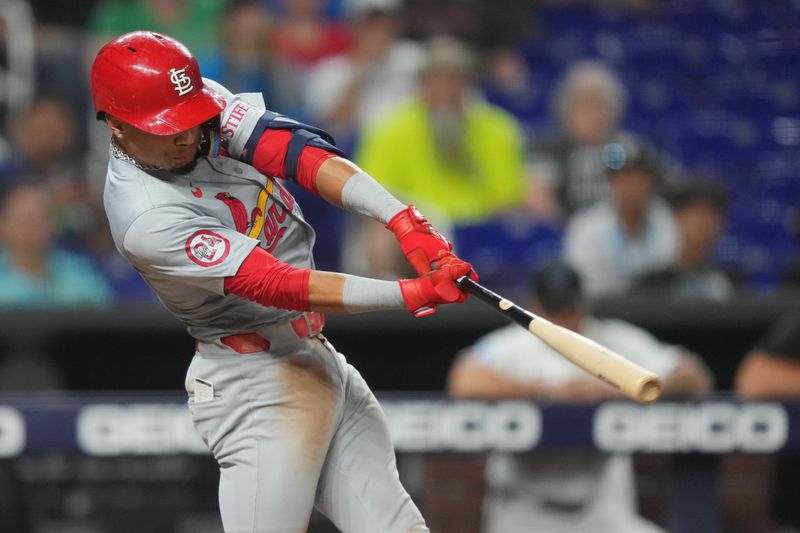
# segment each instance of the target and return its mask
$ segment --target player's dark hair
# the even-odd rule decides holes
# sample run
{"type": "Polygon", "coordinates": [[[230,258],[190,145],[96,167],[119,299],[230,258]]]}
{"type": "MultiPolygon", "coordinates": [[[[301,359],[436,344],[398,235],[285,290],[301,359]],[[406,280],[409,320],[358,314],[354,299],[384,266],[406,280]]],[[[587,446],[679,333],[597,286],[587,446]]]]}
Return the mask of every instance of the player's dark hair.
{"type": "Polygon", "coordinates": [[[39,180],[28,176],[22,175],[0,180],[0,212],[4,210],[9,199],[14,192],[20,189],[28,187],[35,188],[44,188],[44,184],[39,180]]]}
{"type": "Polygon", "coordinates": [[[529,287],[533,296],[542,307],[549,312],[555,312],[574,308],[581,305],[584,301],[583,289],[580,277],[576,270],[560,259],[553,259],[542,263],[532,270],[529,280],[529,287]]]}
{"type": "Polygon", "coordinates": [[[730,203],[730,197],[728,191],[724,185],[718,181],[707,178],[698,178],[673,185],[665,195],[673,210],[677,210],[699,204],[708,206],[723,215],[727,213],[730,203]]]}

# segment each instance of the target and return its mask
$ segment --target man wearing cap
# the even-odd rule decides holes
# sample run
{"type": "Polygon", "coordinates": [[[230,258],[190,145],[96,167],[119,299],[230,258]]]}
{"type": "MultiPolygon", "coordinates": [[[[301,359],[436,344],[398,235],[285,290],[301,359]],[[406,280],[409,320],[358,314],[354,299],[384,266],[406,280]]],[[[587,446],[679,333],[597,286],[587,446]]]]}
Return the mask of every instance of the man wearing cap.
{"type": "MultiPolygon", "coordinates": [[[[736,371],[734,383],[734,389],[739,396],[751,401],[774,399],[797,402],[800,398],[800,313],[796,309],[785,312],[769,327],[764,336],[748,352],[736,371]]],[[[797,488],[800,483],[800,456],[791,452],[776,454],[774,458],[775,462],[768,495],[770,514],[775,523],[775,531],[782,533],[795,533],[800,531],[800,509],[797,504],[797,488]]]]}
{"type": "Polygon", "coordinates": [[[370,124],[356,152],[356,161],[366,170],[382,177],[382,182],[391,190],[404,192],[414,199],[437,207],[454,222],[468,222],[486,219],[497,211],[520,205],[523,194],[522,165],[522,133],[518,122],[508,113],[476,97],[474,84],[478,66],[476,57],[464,43],[450,37],[438,36],[427,41],[419,88],[413,99],[404,103],[383,119],[370,124]]]}
{"type": "MultiPolygon", "coordinates": [[[[484,221],[496,214],[522,205],[524,196],[522,129],[509,113],[476,97],[477,59],[467,45],[452,37],[436,36],[425,42],[425,57],[417,90],[413,97],[397,106],[391,113],[368,125],[356,149],[355,160],[366,171],[381,177],[381,183],[394,193],[413,200],[445,231],[449,224],[466,224],[484,221]]],[[[345,257],[354,261],[353,268],[361,273],[385,277],[398,272],[398,262],[379,226],[366,221],[351,237],[345,257]],[[358,264],[355,260],[367,259],[358,264]]]]}
{"type": "Polygon", "coordinates": [[[673,214],[667,204],[657,196],[657,189],[662,177],[662,171],[659,160],[652,147],[631,137],[624,137],[604,146],[601,157],[607,170],[609,197],[576,212],[567,224],[564,237],[564,254],[567,261],[581,274],[588,297],[623,295],[636,281],[647,274],[667,267],[674,261],[679,249],[679,235],[673,214]]]}
{"type": "MultiPolygon", "coordinates": [[[[493,454],[488,458],[486,469],[487,495],[484,508],[484,533],[577,532],[649,533],[661,530],[636,514],[635,489],[630,457],[620,455],[608,455],[597,452],[537,452],[528,455],[493,454]]],[[[490,399],[503,398],[544,398],[565,402],[593,402],[622,397],[617,391],[571,363],[524,329],[513,323],[485,336],[459,355],[449,375],[448,389],[458,397],[490,399]]],[[[664,394],[685,396],[709,392],[712,379],[698,357],[681,348],[661,343],[647,332],[631,324],[618,320],[601,320],[590,315],[577,273],[561,261],[544,264],[531,277],[532,310],[547,320],[580,333],[624,355],[640,365],[662,376],[664,394]]]]}
{"type": "Polygon", "coordinates": [[[226,533],[305,533],[314,506],[344,533],[427,533],[425,521],[399,481],[391,439],[379,404],[363,379],[321,334],[327,312],[343,314],[406,308],[418,317],[434,312],[437,305],[466,300],[454,281],[465,275],[475,277],[470,265],[453,255],[451,245],[413,207],[403,205],[367,174],[345,158],[328,134],[267,109],[260,94],[232,94],[219,84],[201,77],[196,59],[180,42],[161,34],[141,30],[118,37],[99,50],[90,72],[96,115],[110,128],[109,162],[103,201],[115,245],[198,342],[184,382],[194,426],[220,465],[219,503],[226,533]],[[390,282],[316,270],[312,250],[316,234],[281,181],[290,180],[334,205],[378,219],[395,235],[420,277],[390,282]]]}

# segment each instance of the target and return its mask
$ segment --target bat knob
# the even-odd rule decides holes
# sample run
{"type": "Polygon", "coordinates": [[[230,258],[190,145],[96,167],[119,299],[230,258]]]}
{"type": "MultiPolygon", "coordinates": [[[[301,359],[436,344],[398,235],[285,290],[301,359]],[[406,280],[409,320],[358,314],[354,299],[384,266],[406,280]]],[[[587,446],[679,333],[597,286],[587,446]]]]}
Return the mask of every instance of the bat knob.
{"type": "Polygon", "coordinates": [[[642,403],[651,403],[657,400],[661,394],[661,385],[658,379],[654,378],[651,378],[642,383],[638,397],[638,400],[642,403]]]}

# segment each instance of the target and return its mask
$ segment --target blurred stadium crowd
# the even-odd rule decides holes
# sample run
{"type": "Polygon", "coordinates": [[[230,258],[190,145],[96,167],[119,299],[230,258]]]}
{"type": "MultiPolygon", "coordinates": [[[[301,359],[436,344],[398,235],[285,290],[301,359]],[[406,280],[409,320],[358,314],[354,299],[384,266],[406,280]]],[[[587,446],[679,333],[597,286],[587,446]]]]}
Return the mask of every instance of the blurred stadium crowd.
{"type": "MultiPolygon", "coordinates": [[[[527,297],[528,271],[561,257],[581,278],[568,285],[558,271],[547,287],[576,303],[580,290],[591,300],[633,295],[682,301],[723,302],[741,293],[776,295],[800,282],[800,3],[796,0],[501,0],[90,0],[0,0],[0,310],[112,305],[153,300],[152,292],[114,249],[101,202],[108,152],[108,131],[93,115],[88,87],[88,69],[99,46],[122,33],[147,28],[177,37],[198,56],[203,74],[238,92],[262,92],[270,109],[329,130],[353,160],[405,201],[413,203],[454,241],[459,255],[473,263],[484,284],[501,292],[527,297]]],[[[318,268],[391,279],[409,274],[390,233],[293,188],[318,235],[315,251],[318,268]]],[[[799,316],[785,318],[749,352],[731,387],[747,398],[797,396],[799,316]]],[[[465,350],[450,376],[450,391],[462,396],[507,397],[520,370],[488,349],[494,338],[465,350]],[[459,374],[467,369],[506,388],[462,391],[459,374]]],[[[31,354],[25,352],[0,370],[0,390],[31,382],[59,388],[58,377],[31,378],[31,354]],[[28,362],[15,372],[13,361],[28,362]]],[[[797,459],[776,469],[787,478],[775,492],[795,514],[779,520],[800,529],[793,490],[800,475],[797,459]]],[[[714,388],[713,380],[699,364],[692,372],[695,394],[714,388]]],[[[552,398],[579,399],[573,381],[568,391],[552,398]]],[[[582,397],[603,400],[607,391],[582,397]]],[[[541,394],[523,387],[518,396],[541,394]]],[[[583,320],[586,308],[572,310],[583,320]]],[[[566,479],[560,465],[554,477],[566,479]]]]}
{"type": "MultiPolygon", "coordinates": [[[[487,284],[512,289],[521,265],[532,266],[561,254],[584,276],[591,296],[613,296],[651,288],[680,297],[724,299],[739,289],[771,292],[797,278],[797,217],[800,159],[800,10],[795,2],[698,1],[506,1],[499,5],[463,0],[108,0],[59,3],[11,0],[3,2],[0,153],[0,306],[91,304],[152,298],[148,288],[114,251],[101,207],[108,132],[93,119],[87,84],[88,67],[99,45],[126,31],[148,28],[176,36],[198,55],[203,73],[237,92],[262,92],[272,109],[330,130],[354,160],[404,200],[416,204],[455,240],[458,252],[473,263],[487,284]]],[[[386,233],[312,198],[304,200],[306,214],[319,233],[316,248],[318,267],[386,277],[403,274],[386,233]]]]}

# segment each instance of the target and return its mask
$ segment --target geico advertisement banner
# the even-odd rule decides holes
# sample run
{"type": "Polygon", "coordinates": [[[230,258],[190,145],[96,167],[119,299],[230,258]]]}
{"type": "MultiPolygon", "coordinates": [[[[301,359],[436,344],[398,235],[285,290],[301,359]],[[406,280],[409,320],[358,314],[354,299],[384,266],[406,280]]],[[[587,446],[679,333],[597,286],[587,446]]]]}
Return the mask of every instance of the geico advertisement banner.
{"type": "Polygon", "coordinates": [[[100,404],[85,407],[80,411],[77,420],[77,440],[80,450],[86,454],[97,455],[204,453],[209,452],[198,435],[194,430],[186,404],[164,405],[154,404],[128,405],[100,404]]]}
{"type": "Polygon", "coordinates": [[[789,433],[789,417],[786,407],[778,403],[738,403],[732,402],[666,403],[643,406],[628,402],[616,402],[593,406],[541,406],[527,402],[487,402],[397,401],[383,404],[397,451],[501,451],[518,452],[540,448],[584,448],[591,447],[610,452],[682,453],[694,452],[709,453],[742,452],[765,453],[778,451],[786,446],[789,433]]]}
{"type": "MultiPolygon", "coordinates": [[[[712,400],[697,402],[660,402],[646,407],[625,401],[595,405],[540,404],[524,401],[459,401],[441,398],[400,397],[394,396],[380,400],[397,452],[483,452],[490,451],[521,452],[540,449],[597,449],[610,452],[679,453],[725,453],[729,452],[770,453],[785,449],[800,450],[800,404],[783,404],[776,402],[737,402],[726,400],[712,400]]],[[[0,458],[17,456],[27,453],[65,452],[98,456],[184,454],[203,454],[209,452],[194,430],[185,401],[138,402],[102,401],[95,397],[88,401],[73,401],[58,404],[25,400],[0,404],[0,458]]]]}
{"type": "Polygon", "coordinates": [[[646,406],[618,403],[600,405],[594,416],[594,444],[601,450],[617,452],[635,451],[650,452],[695,452],[720,453],[736,451],[761,453],[778,451],[786,445],[789,429],[788,415],[783,405],[775,403],[754,403],[738,404],[711,401],[706,403],[669,403],[646,406]]]}

